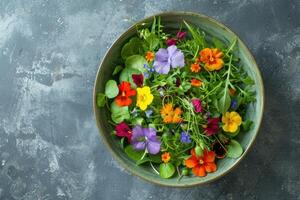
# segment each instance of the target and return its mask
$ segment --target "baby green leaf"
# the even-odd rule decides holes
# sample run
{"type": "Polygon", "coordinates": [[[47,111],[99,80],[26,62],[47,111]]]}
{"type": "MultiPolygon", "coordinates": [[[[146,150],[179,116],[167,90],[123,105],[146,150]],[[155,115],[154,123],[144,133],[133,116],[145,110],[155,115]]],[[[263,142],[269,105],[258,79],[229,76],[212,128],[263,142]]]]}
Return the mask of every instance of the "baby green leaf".
{"type": "Polygon", "coordinates": [[[98,93],[96,99],[97,97],[97,101],[95,102],[97,102],[97,106],[99,107],[103,107],[104,106],[106,101],[105,96],[106,98],[105,94],[101,93],[98,93]]]}
{"type": "Polygon", "coordinates": [[[126,119],[129,119],[130,117],[129,111],[128,110],[128,106],[123,106],[121,107],[116,104],[115,101],[111,104],[111,116],[112,120],[116,123],[120,123],[126,119]]]}
{"type": "Polygon", "coordinates": [[[123,68],[123,67],[119,65],[117,66],[116,66],[112,74],[113,75],[115,75],[120,72],[123,68]]]}
{"type": "Polygon", "coordinates": [[[146,72],[146,68],[144,68],[144,64],[147,64],[147,62],[145,58],[143,56],[139,55],[132,55],[127,58],[125,62],[125,66],[128,68],[137,70],[141,72],[146,72]]]}
{"type": "Polygon", "coordinates": [[[132,145],[127,145],[129,146],[125,147],[125,152],[128,156],[130,158],[135,161],[139,161],[142,157],[144,153],[144,151],[138,151],[134,149],[133,149],[132,145]]]}
{"type": "Polygon", "coordinates": [[[249,120],[244,121],[242,124],[243,131],[247,132],[248,131],[250,130],[253,123],[253,121],[252,121],[248,119],[249,120]]]}
{"type": "Polygon", "coordinates": [[[160,40],[159,39],[155,34],[151,33],[146,39],[146,41],[150,50],[155,50],[155,49],[159,44],[160,40]]]}
{"type": "Polygon", "coordinates": [[[120,84],[123,81],[130,82],[132,87],[136,87],[135,83],[133,82],[132,75],[135,74],[140,74],[141,72],[136,69],[134,69],[126,67],[127,68],[124,68],[120,74],[119,78],[120,84]]]}
{"type": "Polygon", "coordinates": [[[121,55],[124,60],[130,56],[141,53],[143,50],[142,43],[141,39],[137,38],[138,37],[135,37],[131,38],[129,42],[124,45],[121,51],[121,55]]]}
{"type": "Polygon", "coordinates": [[[221,98],[218,101],[218,109],[220,113],[224,114],[229,108],[231,103],[231,99],[229,93],[227,89],[223,90],[221,98]]]}
{"type": "Polygon", "coordinates": [[[240,157],[243,152],[243,150],[241,146],[237,141],[232,139],[228,145],[227,146],[227,156],[230,158],[236,158],[240,157]]]}
{"type": "Polygon", "coordinates": [[[188,29],[192,35],[192,36],[199,46],[201,46],[201,48],[205,47],[205,41],[204,36],[200,33],[199,32],[197,29],[190,25],[185,21],[184,22],[185,24],[188,29]]]}
{"type": "Polygon", "coordinates": [[[107,82],[105,86],[105,95],[109,98],[113,98],[117,96],[119,92],[119,90],[117,84],[115,80],[111,80],[107,81],[107,82]]]}
{"type": "Polygon", "coordinates": [[[164,178],[170,178],[175,172],[175,168],[173,164],[171,163],[162,163],[161,165],[160,163],[159,172],[161,177],[164,178]]]}

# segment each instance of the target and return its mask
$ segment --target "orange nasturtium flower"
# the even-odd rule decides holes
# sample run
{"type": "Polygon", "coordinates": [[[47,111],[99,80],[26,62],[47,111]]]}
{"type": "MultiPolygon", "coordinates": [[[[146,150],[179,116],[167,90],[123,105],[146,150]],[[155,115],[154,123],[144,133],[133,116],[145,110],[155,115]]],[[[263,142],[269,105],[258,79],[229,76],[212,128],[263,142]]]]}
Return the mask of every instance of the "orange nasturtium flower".
{"type": "Polygon", "coordinates": [[[191,69],[191,71],[196,73],[200,71],[201,69],[200,65],[198,63],[195,63],[191,64],[190,71],[191,69]]]}
{"type": "Polygon", "coordinates": [[[224,63],[223,58],[222,60],[223,54],[219,49],[215,48],[211,49],[210,48],[206,48],[202,50],[201,49],[200,56],[200,61],[204,63],[205,63],[205,69],[209,71],[219,70],[223,67],[224,63]]]}
{"type": "Polygon", "coordinates": [[[154,52],[150,51],[148,51],[147,53],[146,51],[145,59],[149,62],[153,61],[155,55],[154,52]]]}
{"type": "Polygon", "coordinates": [[[119,90],[119,93],[117,97],[116,98],[116,104],[119,106],[127,106],[131,105],[132,101],[131,96],[135,96],[136,94],[136,90],[131,88],[131,83],[129,82],[124,81],[118,86],[119,90]]]}
{"type": "Polygon", "coordinates": [[[200,87],[202,85],[202,81],[197,79],[193,79],[195,78],[191,79],[191,85],[195,87],[200,87]]]}
{"type": "Polygon", "coordinates": [[[182,110],[178,107],[174,109],[173,110],[173,105],[170,103],[163,105],[163,108],[161,108],[160,112],[163,119],[163,122],[168,124],[171,123],[180,123],[182,120],[181,116],[182,112],[182,110]]]}
{"type": "Polygon", "coordinates": [[[165,163],[170,162],[168,161],[172,158],[171,157],[169,152],[166,152],[161,155],[161,160],[165,163]]]}
{"type": "Polygon", "coordinates": [[[214,161],[215,161],[215,152],[213,151],[204,150],[202,156],[197,156],[195,152],[195,149],[192,149],[191,152],[191,157],[185,160],[185,164],[187,168],[192,168],[192,171],[195,176],[199,176],[202,177],[206,176],[206,173],[214,172],[217,170],[217,166],[214,161]]]}

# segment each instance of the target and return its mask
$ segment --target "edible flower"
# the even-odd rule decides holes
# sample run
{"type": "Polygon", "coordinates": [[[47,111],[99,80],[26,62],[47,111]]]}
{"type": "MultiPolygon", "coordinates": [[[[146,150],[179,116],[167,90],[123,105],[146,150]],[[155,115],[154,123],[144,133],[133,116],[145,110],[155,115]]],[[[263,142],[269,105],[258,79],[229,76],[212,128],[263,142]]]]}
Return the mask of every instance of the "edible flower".
{"type": "Polygon", "coordinates": [[[223,67],[224,63],[223,59],[222,61],[223,54],[219,49],[215,48],[214,49],[208,48],[204,48],[206,49],[201,50],[200,55],[200,61],[204,63],[205,63],[205,69],[209,71],[219,70],[223,67]]]}
{"type": "Polygon", "coordinates": [[[173,109],[173,105],[170,103],[163,105],[163,108],[161,108],[160,112],[163,119],[163,122],[168,124],[171,123],[180,123],[182,120],[181,116],[182,112],[181,108],[177,107],[178,108],[173,109]]]}
{"type": "Polygon", "coordinates": [[[150,105],[152,102],[154,97],[151,93],[150,87],[146,86],[145,86],[141,88],[137,88],[137,104],[136,104],[140,109],[144,111],[145,110],[147,109],[148,105],[150,105]]]}
{"type": "Polygon", "coordinates": [[[193,72],[197,73],[198,72],[202,69],[201,68],[199,64],[200,63],[195,63],[191,64],[190,70],[193,72]]]}
{"type": "Polygon", "coordinates": [[[233,111],[234,112],[226,112],[222,117],[223,126],[222,127],[225,132],[229,132],[233,133],[237,131],[238,127],[240,126],[242,122],[242,118],[241,117],[237,112],[233,111]]]}
{"type": "Polygon", "coordinates": [[[209,118],[206,125],[203,126],[204,130],[204,131],[208,137],[209,136],[216,134],[219,130],[219,118],[209,118]]]}
{"type": "Polygon", "coordinates": [[[119,89],[119,93],[117,97],[116,98],[116,104],[119,106],[129,106],[132,102],[132,98],[131,100],[130,96],[134,96],[136,95],[136,91],[135,90],[131,88],[131,86],[130,82],[123,81],[118,87],[119,89]]]}
{"type": "Polygon", "coordinates": [[[202,85],[202,81],[194,78],[192,79],[191,80],[191,86],[196,87],[200,87],[202,85]]]}
{"type": "Polygon", "coordinates": [[[170,153],[168,152],[166,152],[161,155],[161,159],[164,163],[168,163],[171,158],[170,153]]]}
{"type": "Polygon", "coordinates": [[[189,135],[184,131],[181,132],[180,141],[183,143],[191,143],[191,140],[189,135]]]}
{"type": "Polygon", "coordinates": [[[132,78],[134,83],[135,83],[137,87],[139,87],[143,86],[144,79],[143,74],[132,74],[132,78]]]}
{"type": "Polygon", "coordinates": [[[185,164],[187,168],[192,168],[192,171],[195,176],[203,177],[206,176],[207,173],[215,172],[217,169],[217,167],[215,163],[215,154],[213,151],[209,151],[205,149],[202,156],[197,156],[195,152],[195,149],[192,149],[191,152],[191,157],[185,160],[185,164]]]}
{"type": "Polygon", "coordinates": [[[145,59],[149,62],[153,61],[154,60],[154,56],[155,56],[154,52],[150,51],[147,51],[145,57],[145,59]]]}
{"type": "Polygon", "coordinates": [[[176,45],[177,41],[177,40],[173,38],[170,38],[166,40],[167,47],[168,46],[176,45]]]}
{"type": "Polygon", "coordinates": [[[129,142],[131,142],[132,132],[128,125],[124,122],[119,123],[118,126],[117,124],[115,128],[116,134],[119,137],[125,137],[127,138],[129,142]]]}
{"type": "Polygon", "coordinates": [[[168,74],[170,70],[170,68],[182,67],[185,65],[184,60],[184,56],[182,52],[174,45],[172,45],[167,48],[168,49],[162,49],[164,48],[159,49],[155,56],[155,60],[153,64],[155,71],[160,74],[168,74]]]}
{"type": "Polygon", "coordinates": [[[202,105],[201,100],[196,98],[197,99],[192,99],[192,103],[194,107],[194,111],[197,113],[203,112],[202,111],[202,105]]]}
{"type": "Polygon", "coordinates": [[[138,125],[132,129],[132,133],[131,144],[132,144],[134,149],[137,150],[144,150],[144,149],[151,154],[156,154],[160,151],[160,147],[161,143],[157,137],[156,134],[156,130],[153,128],[144,128],[138,125]]]}
{"type": "Polygon", "coordinates": [[[186,34],[186,32],[184,31],[178,31],[176,35],[176,38],[179,40],[181,40],[185,38],[186,34]]]}

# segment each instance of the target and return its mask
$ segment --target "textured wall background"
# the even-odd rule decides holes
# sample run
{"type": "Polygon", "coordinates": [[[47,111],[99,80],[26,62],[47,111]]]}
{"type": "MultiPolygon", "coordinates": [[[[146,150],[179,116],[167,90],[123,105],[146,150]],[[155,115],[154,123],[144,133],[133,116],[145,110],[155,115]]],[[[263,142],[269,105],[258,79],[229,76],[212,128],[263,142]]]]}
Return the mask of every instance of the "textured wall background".
{"type": "Polygon", "coordinates": [[[174,200],[205,199],[300,199],[300,159],[300,0],[231,0],[227,1],[205,0],[196,1],[188,0],[143,1],[137,0],[128,1],[66,0],[0,0],[0,199],[48,200],[53,199],[104,199],[123,200],[170,199],[174,200]],[[169,10],[181,10],[201,12],[213,17],[231,27],[245,42],[253,53],[261,69],[264,78],[266,94],[266,104],[263,124],[254,147],[242,162],[234,171],[218,181],[205,186],[186,189],[178,189],[164,188],[144,182],[128,174],[113,159],[99,138],[92,112],[92,90],[94,78],[100,61],[107,49],[117,37],[121,33],[134,22],[155,13],[169,10]]]}

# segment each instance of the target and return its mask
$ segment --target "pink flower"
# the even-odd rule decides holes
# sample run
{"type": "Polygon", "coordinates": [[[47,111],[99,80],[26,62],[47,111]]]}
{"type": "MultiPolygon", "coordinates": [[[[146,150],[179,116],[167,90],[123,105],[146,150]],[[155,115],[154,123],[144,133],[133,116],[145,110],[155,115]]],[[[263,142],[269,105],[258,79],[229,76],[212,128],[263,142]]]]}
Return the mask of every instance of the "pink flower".
{"type": "Polygon", "coordinates": [[[182,31],[178,31],[178,32],[176,36],[178,40],[181,40],[185,38],[186,34],[186,32],[182,31]]]}
{"type": "Polygon", "coordinates": [[[219,130],[219,118],[209,118],[207,124],[203,126],[204,130],[204,131],[208,137],[209,136],[216,134],[219,130]]]}
{"type": "Polygon", "coordinates": [[[172,38],[168,39],[166,41],[167,46],[177,45],[175,44],[177,43],[176,39],[172,38]]]}
{"type": "Polygon", "coordinates": [[[192,103],[194,107],[195,112],[198,113],[202,112],[202,107],[201,100],[199,99],[194,99],[193,98],[192,103]]]}
{"type": "Polygon", "coordinates": [[[125,122],[123,122],[119,123],[115,128],[116,134],[118,137],[126,137],[128,140],[128,142],[131,142],[132,132],[132,131],[129,127],[125,122]]]}

